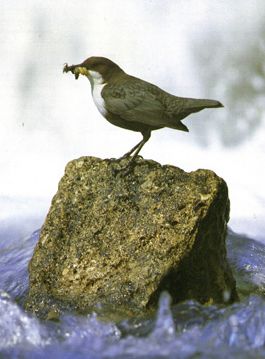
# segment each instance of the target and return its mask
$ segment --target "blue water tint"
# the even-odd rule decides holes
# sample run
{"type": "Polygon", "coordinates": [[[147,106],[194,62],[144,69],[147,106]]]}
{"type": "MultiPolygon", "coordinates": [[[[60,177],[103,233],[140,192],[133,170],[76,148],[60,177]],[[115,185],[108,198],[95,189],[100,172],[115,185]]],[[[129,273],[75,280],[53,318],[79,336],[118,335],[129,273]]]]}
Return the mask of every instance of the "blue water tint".
{"type": "Polygon", "coordinates": [[[12,238],[5,236],[5,240],[0,240],[0,288],[7,292],[14,298],[19,301],[23,300],[24,297],[28,288],[28,280],[27,269],[28,263],[32,255],[34,247],[39,237],[39,231],[35,231],[30,237],[22,238],[12,238]]]}
{"type": "Polygon", "coordinates": [[[236,279],[238,291],[243,295],[247,295],[250,293],[265,294],[265,245],[261,242],[248,238],[245,236],[236,234],[230,231],[227,240],[227,251],[228,259],[234,271],[234,275],[236,279]]]}
{"type": "Polygon", "coordinates": [[[228,307],[204,306],[195,301],[187,301],[171,307],[171,297],[166,293],[162,293],[155,317],[146,319],[128,319],[119,323],[103,322],[94,313],[84,316],[79,316],[64,312],[59,322],[40,321],[22,309],[21,305],[28,286],[27,273],[27,265],[39,235],[38,230],[29,238],[0,242],[0,357],[7,358],[44,358],[73,359],[122,358],[126,359],[141,358],[265,358],[265,300],[263,296],[265,265],[265,248],[263,244],[230,232],[228,238],[228,255],[231,265],[239,283],[239,291],[243,300],[228,307]]]}

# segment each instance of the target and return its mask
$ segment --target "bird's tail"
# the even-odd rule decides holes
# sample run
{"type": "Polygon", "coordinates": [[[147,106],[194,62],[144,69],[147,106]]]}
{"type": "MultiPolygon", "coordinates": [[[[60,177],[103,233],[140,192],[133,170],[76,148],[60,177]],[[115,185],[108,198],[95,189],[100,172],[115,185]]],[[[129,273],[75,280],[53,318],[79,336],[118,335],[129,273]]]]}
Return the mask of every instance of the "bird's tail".
{"type": "Polygon", "coordinates": [[[224,107],[223,104],[218,101],[214,100],[204,99],[196,99],[190,98],[185,100],[185,109],[191,112],[197,112],[205,108],[215,108],[224,107]]]}

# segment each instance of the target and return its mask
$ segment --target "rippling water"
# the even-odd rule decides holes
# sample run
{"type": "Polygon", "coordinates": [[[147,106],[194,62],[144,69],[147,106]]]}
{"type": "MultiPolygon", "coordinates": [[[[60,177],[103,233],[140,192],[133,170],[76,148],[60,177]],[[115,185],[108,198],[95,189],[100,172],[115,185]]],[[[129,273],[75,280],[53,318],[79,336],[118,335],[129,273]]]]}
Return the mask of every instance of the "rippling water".
{"type": "Polygon", "coordinates": [[[40,321],[24,311],[22,306],[28,286],[27,265],[39,235],[39,231],[35,231],[30,237],[22,239],[14,234],[6,240],[0,241],[0,358],[131,358],[265,358],[265,301],[263,296],[265,279],[265,246],[261,243],[236,234],[230,231],[227,240],[228,257],[238,284],[238,288],[242,301],[228,307],[208,306],[203,306],[194,301],[189,301],[170,307],[170,297],[166,292],[161,295],[159,308],[154,318],[142,320],[137,319],[125,321],[119,323],[103,322],[94,314],[86,316],[77,316],[70,313],[64,313],[59,322],[46,322],[40,321]]]}

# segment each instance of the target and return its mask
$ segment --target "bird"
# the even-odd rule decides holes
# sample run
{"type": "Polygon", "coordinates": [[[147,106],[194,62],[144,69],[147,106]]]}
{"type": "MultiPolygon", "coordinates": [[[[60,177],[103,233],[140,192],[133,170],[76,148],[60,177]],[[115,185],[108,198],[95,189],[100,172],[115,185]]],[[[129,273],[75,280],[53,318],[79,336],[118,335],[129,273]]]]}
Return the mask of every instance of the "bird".
{"type": "Polygon", "coordinates": [[[132,156],[127,164],[132,164],[145,144],[151,138],[151,132],[165,127],[182,131],[189,132],[187,126],[182,123],[183,119],[193,113],[198,112],[206,108],[216,108],[223,107],[222,103],[215,100],[190,98],[175,96],[165,91],[153,84],[128,74],[115,63],[106,57],[94,56],[88,58],[80,64],[68,66],[65,62],[63,69],[63,73],[71,72],[77,80],[80,74],[87,77],[90,82],[92,95],[95,105],[103,117],[112,124],[121,128],[142,133],[143,139],[120,158],[120,159],[132,156]]]}

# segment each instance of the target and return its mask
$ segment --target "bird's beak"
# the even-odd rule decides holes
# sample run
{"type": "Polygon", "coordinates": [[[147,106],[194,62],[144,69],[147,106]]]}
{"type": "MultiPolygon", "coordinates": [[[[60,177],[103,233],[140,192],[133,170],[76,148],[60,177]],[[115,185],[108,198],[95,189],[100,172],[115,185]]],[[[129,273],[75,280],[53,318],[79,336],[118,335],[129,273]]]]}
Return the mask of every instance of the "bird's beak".
{"type": "Polygon", "coordinates": [[[66,73],[70,71],[71,72],[75,75],[75,79],[79,79],[78,78],[80,74],[87,76],[89,76],[89,72],[86,67],[82,66],[82,64],[77,65],[73,65],[69,66],[67,65],[69,64],[65,63],[63,68],[63,72],[67,72],[66,73]]]}

